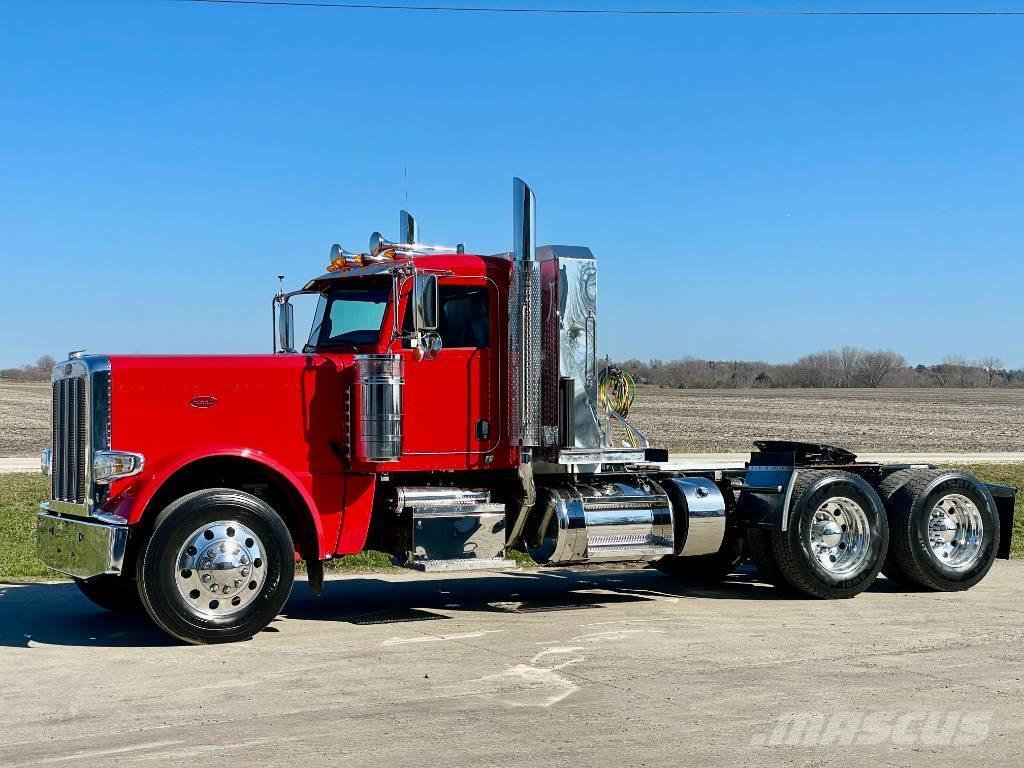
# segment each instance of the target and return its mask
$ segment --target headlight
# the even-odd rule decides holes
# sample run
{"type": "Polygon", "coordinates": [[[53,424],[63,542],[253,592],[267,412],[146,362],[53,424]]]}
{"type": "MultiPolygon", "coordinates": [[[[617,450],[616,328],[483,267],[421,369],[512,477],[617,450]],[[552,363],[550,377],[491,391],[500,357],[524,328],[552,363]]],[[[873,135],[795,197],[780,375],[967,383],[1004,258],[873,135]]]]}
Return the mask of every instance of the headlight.
{"type": "Polygon", "coordinates": [[[42,450],[40,462],[41,461],[40,467],[42,475],[50,475],[51,471],[52,461],[51,462],[52,453],[50,448],[46,448],[42,450]]]}
{"type": "Polygon", "coordinates": [[[94,454],[92,473],[92,481],[101,484],[107,484],[113,480],[136,475],[142,471],[144,463],[144,458],[141,454],[117,451],[99,451],[94,454]]]}

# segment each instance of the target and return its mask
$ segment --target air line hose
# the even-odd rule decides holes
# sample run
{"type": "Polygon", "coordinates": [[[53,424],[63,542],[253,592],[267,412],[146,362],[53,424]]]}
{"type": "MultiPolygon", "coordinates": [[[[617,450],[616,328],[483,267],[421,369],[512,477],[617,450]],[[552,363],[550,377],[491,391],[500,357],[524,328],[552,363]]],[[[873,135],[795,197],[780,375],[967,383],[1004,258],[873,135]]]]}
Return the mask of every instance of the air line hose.
{"type": "Polygon", "coordinates": [[[626,439],[631,447],[639,447],[641,437],[627,421],[630,408],[635,398],[636,390],[636,381],[630,373],[613,366],[609,366],[600,371],[598,379],[598,392],[599,402],[620,417],[626,432],[626,439]]]}

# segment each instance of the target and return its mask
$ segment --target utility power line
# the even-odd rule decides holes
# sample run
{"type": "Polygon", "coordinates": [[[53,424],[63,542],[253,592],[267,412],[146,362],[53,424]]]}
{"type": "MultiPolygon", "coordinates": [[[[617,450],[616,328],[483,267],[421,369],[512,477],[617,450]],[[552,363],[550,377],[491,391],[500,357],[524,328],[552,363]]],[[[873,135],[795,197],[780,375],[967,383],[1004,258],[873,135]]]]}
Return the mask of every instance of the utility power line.
{"type": "Polygon", "coordinates": [[[565,15],[674,16],[751,16],[774,17],[1024,17],[1024,11],[990,10],[845,10],[718,9],[592,8],[575,7],[541,8],[506,6],[468,6],[358,3],[360,2],[330,2],[326,0],[176,0],[180,2],[227,5],[321,8],[351,10],[408,11],[455,13],[565,15]]]}

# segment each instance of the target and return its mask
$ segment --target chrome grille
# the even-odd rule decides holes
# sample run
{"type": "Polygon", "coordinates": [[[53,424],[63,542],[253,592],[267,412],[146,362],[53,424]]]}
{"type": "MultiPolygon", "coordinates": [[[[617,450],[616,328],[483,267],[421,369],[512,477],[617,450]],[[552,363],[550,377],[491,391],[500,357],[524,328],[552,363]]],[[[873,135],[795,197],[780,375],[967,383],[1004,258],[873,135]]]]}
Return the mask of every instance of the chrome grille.
{"type": "Polygon", "coordinates": [[[87,464],[89,457],[89,433],[87,399],[89,378],[84,375],[54,381],[52,395],[52,499],[85,505],[87,490],[86,482],[87,464]]]}

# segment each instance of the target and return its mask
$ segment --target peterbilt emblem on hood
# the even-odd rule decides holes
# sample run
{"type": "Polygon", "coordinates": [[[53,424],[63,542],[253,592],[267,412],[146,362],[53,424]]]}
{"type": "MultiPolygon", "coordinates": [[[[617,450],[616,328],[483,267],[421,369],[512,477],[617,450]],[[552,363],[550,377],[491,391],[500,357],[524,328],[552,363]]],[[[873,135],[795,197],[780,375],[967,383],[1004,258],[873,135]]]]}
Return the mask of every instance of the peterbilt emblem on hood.
{"type": "Polygon", "coordinates": [[[195,396],[189,402],[189,406],[196,408],[210,408],[216,405],[218,401],[216,397],[212,396],[195,396]]]}

